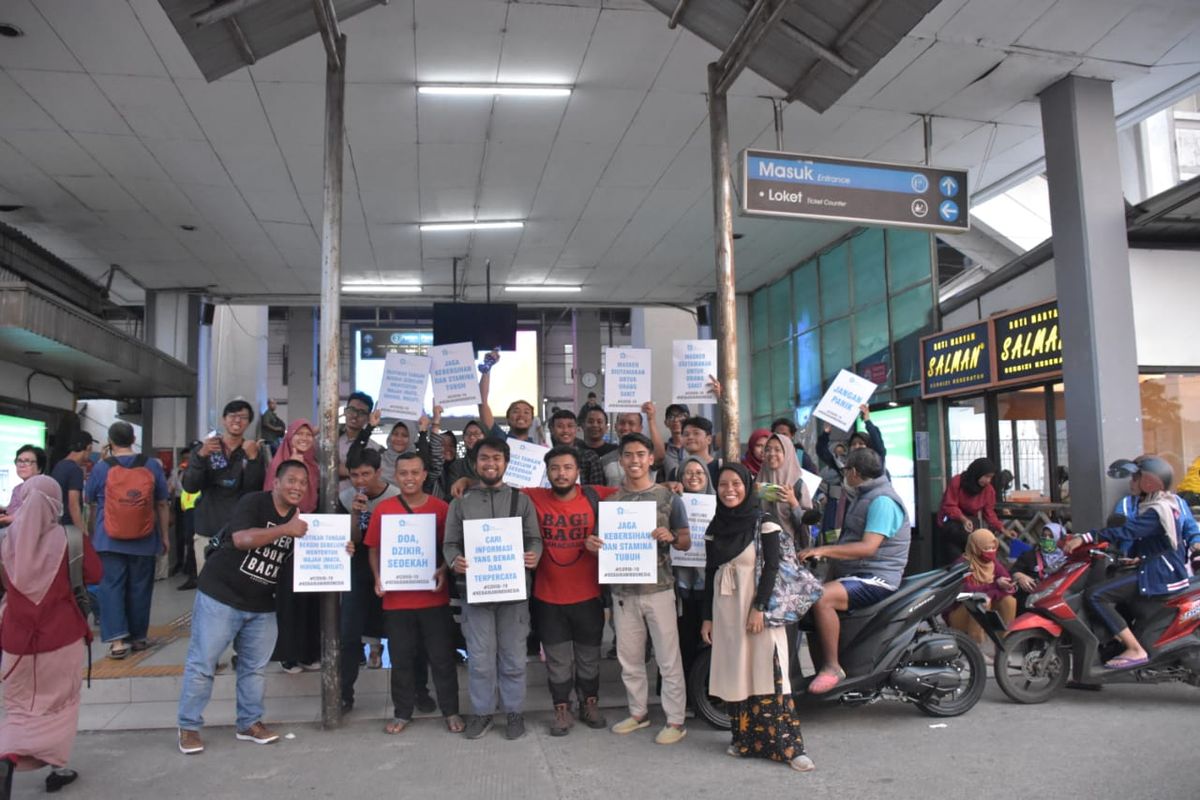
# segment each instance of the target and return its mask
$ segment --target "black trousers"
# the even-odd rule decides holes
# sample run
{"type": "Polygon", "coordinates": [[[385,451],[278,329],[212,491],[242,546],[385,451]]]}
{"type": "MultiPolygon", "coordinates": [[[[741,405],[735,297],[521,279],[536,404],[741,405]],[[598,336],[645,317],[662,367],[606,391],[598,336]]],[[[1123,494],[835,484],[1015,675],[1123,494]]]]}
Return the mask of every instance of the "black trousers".
{"type": "MultiPolygon", "coordinates": [[[[701,643],[700,632],[703,620],[703,604],[704,594],[702,590],[692,589],[684,589],[676,585],[677,602],[679,610],[677,621],[681,659],[684,671],[685,685],[690,678],[690,672],[701,643]]],[[[687,697],[689,704],[691,696],[689,684],[687,697]]]]}
{"type": "Polygon", "coordinates": [[[454,625],[449,605],[431,608],[411,610],[384,610],[384,622],[389,656],[392,666],[390,678],[395,719],[411,720],[416,698],[417,682],[412,665],[416,654],[423,647],[432,676],[438,704],[444,717],[459,714],[458,680],[453,641],[454,625]]]}
{"type": "Polygon", "coordinates": [[[598,697],[600,652],[604,626],[604,608],[602,600],[598,598],[572,604],[554,604],[536,600],[534,608],[546,661],[549,687],[553,703],[559,705],[569,703],[572,688],[576,690],[577,700],[582,704],[588,697],[598,697]]]}
{"type": "Polygon", "coordinates": [[[1097,614],[1103,623],[1114,636],[1129,626],[1118,609],[1118,605],[1135,602],[1140,596],[1137,570],[1119,573],[1111,579],[1088,589],[1085,596],[1090,606],[1097,614]]]}

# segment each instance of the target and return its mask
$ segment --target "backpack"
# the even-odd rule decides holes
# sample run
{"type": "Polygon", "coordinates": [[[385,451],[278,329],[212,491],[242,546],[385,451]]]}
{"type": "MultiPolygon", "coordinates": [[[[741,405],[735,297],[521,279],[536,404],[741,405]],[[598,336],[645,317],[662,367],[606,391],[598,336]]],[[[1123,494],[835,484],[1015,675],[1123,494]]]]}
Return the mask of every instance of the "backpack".
{"type": "Polygon", "coordinates": [[[104,462],[110,467],[105,480],[104,495],[104,528],[109,537],[115,540],[134,540],[144,538],[153,532],[155,523],[155,475],[146,467],[147,457],[143,454],[137,454],[129,467],[123,466],[116,457],[108,457],[104,462]]]}
{"type": "MultiPolygon", "coordinates": [[[[764,617],[765,625],[772,627],[779,627],[798,622],[823,594],[823,583],[809,570],[799,563],[793,539],[782,528],[779,534],[780,550],[780,563],[776,579],[764,617]]],[[[755,530],[756,564],[755,568],[756,586],[760,578],[764,564],[761,545],[761,530],[762,518],[760,514],[755,530]]]]}

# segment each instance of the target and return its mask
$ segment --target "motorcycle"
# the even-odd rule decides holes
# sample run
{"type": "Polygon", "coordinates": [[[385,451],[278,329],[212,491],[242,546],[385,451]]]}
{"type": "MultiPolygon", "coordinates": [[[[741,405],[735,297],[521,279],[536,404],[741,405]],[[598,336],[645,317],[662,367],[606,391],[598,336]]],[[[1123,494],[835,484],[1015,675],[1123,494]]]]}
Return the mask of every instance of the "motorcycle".
{"type": "MultiPolygon", "coordinates": [[[[965,596],[959,591],[968,566],[959,564],[906,578],[896,592],[878,604],[841,613],[839,660],[847,675],[833,690],[816,698],[851,705],[864,705],[883,699],[913,703],[921,711],[933,717],[949,717],[963,714],[977,703],[986,687],[986,664],[979,646],[969,637],[944,625],[941,614],[965,596]]],[[[705,647],[695,658],[688,681],[695,712],[716,728],[729,729],[729,719],[720,700],[707,694],[711,650],[705,647]]],[[[813,636],[808,637],[814,661],[820,662],[820,652],[813,636]]],[[[800,622],[800,630],[813,630],[810,616],[800,622]]]]}
{"type": "Polygon", "coordinates": [[[1127,609],[1132,631],[1151,657],[1147,664],[1129,669],[1114,670],[1105,668],[1103,663],[1123,649],[1106,628],[1092,613],[1085,596],[1087,589],[1105,580],[1118,559],[1108,551],[1106,542],[1094,546],[1077,548],[1063,567],[1040,582],[1026,602],[1030,610],[1015,619],[998,645],[993,671],[1000,689],[1013,701],[1029,705],[1047,701],[1067,683],[1069,676],[1079,688],[1100,688],[1103,684],[1124,682],[1159,683],[1182,681],[1200,687],[1200,577],[1194,577],[1184,591],[1165,597],[1141,597],[1127,609]]]}

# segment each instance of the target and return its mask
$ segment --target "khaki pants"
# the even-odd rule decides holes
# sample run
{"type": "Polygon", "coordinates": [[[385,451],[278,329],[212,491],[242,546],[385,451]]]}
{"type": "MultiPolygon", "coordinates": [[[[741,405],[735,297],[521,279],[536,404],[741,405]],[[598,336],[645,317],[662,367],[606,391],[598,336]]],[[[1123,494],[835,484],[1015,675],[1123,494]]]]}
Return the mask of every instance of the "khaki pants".
{"type": "MultiPolygon", "coordinates": [[[[978,643],[982,644],[985,639],[985,633],[982,627],[978,624],[965,607],[959,605],[949,613],[947,621],[952,628],[965,632],[978,643]]],[[[1015,596],[1007,595],[988,607],[998,612],[1007,627],[1015,617],[1017,608],[1015,596]]]]}
{"type": "Polygon", "coordinates": [[[644,718],[648,712],[648,685],[645,657],[645,645],[647,627],[653,644],[655,659],[662,677],[661,702],[669,724],[683,725],[685,720],[686,690],[678,637],[675,594],[673,588],[658,592],[642,594],[614,592],[612,608],[617,638],[617,653],[631,717],[644,718]]]}

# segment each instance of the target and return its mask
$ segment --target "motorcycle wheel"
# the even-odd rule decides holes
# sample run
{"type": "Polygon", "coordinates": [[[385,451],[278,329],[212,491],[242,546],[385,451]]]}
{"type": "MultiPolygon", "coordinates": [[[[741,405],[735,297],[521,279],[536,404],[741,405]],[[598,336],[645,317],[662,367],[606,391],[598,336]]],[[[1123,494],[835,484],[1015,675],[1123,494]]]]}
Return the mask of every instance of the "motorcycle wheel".
{"type": "Polygon", "coordinates": [[[1066,684],[1070,670],[1069,654],[1059,639],[1043,629],[1036,628],[1019,631],[1008,636],[1005,640],[1005,647],[997,652],[994,664],[994,672],[997,683],[1006,696],[1017,703],[1034,704],[1045,702],[1066,684]]]}
{"type": "Polygon", "coordinates": [[[952,664],[960,670],[968,673],[966,686],[951,693],[943,694],[934,694],[916,703],[917,708],[927,715],[934,717],[951,717],[960,715],[970,710],[982,696],[987,682],[987,671],[985,659],[977,643],[967,635],[959,631],[952,631],[961,654],[952,664]]]}
{"type": "Polygon", "coordinates": [[[711,659],[711,647],[704,647],[695,657],[689,675],[688,685],[694,711],[710,725],[719,730],[730,730],[731,720],[725,709],[724,701],[708,694],[708,688],[711,659]]]}

